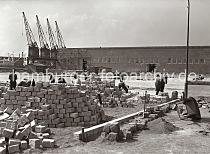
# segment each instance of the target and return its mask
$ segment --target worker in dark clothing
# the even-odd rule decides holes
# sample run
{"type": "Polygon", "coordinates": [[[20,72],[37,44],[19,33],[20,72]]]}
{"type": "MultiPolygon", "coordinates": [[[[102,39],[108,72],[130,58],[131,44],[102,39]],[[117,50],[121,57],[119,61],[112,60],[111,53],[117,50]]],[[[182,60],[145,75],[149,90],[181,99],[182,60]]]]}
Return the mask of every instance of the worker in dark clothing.
{"type": "Polygon", "coordinates": [[[11,74],[9,75],[10,85],[10,90],[11,90],[15,89],[17,84],[16,79],[17,81],[17,75],[15,73],[15,69],[13,69],[11,74]]]}
{"type": "Polygon", "coordinates": [[[35,87],[35,80],[33,78],[31,86],[34,87],[35,87]]]}
{"type": "Polygon", "coordinates": [[[121,91],[121,89],[122,87],[127,94],[128,92],[128,86],[126,86],[126,84],[124,82],[122,78],[120,80],[120,84],[119,82],[118,86],[121,91]]]}
{"type": "Polygon", "coordinates": [[[160,83],[160,92],[164,92],[165,84],[164,78],[161,78],[160,83]]]}
{"type": "Polygon", "coordinates": [[[200,110],[199,109],[198,104],[194,98],[192,97],[188,97],[190,98],[185,99],[183,103],[186,107],[187,111],[187,114],[186,112],[185,117],[190,118],[194,121],[195,120],[200,120],[201,118],[200,110]]]}
{"type": "Polygon", "coordinates": [[[156,95],[158,95],[161,90],[161,81],[159,73],[158,75],[157,73],[156,78],[155,85],[156,95]]]}
{"type": "Polygon", "coordinates": [[[101,95],[99,92],[98,94],[97,94],[100,105],[103,105],[101,95]]]}
{"type": "Polygon", "coordinates": [[[59,78],[58,81],[58,83],[66,83],[66,80],[63,78],[59,78]]]}
{"type": "Polygon", "coordinates": [[[30,87],[31,85],[31,80],[29,80],[25,78],[26,79],[24,79],[17,85],[19,86],[26,87],[30,87]]]}
{"type": "Polygon", "coordinates": [[[55,79],[51,73],[50,75],[50,79],[49,77],[50,83],[55,83],[55,79]]]}
{"type": "Polygon", "coordinates": [[[167,74],[166,73],[164,74],[165,84],[167,84],[168,78],[167,74]]]}

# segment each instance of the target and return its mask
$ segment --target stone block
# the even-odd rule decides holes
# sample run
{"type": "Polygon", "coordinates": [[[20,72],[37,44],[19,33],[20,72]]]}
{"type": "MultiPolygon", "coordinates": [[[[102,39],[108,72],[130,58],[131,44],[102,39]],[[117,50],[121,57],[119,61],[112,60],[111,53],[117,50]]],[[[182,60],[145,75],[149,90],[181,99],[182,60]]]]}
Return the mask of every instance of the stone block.
{"type": "Polygon", "coordinates": [[[110,133],[109,133],[107,137],[109,141],[117,141],[118,134],[113,132],[112,132],[110,133]]]}
{"type": "Polygon", "coordinates": [[[111,123],[110,128],[111,132],[118,133],[120,132],[120,126],[118,122],[114,123],[111,123]]]}
{"type": "Polygon", "coordinates": [[[65,126],[65,124],[63,123],[59,123],[61,124],[57,124],[57,128],[64,128],[65,126]]]}
{"type": "Polygon", "coordinates": [[[29,108],[32,106],[32,102],[25,102],[25,106],[29,108]]]}
{"type": "Polygon", "coordinates": [[[22,150],[26,150],[28,148],[28,144],[27,141],[23,140],[22,140],[20,144],[20,149],[22,150]]]}
{"type": "Polygon", "coordinates": [[[10,116],[13,112],[12,109],[8,107],[4,110],[4,113],[8,113],[10,116]]]}
{"type": "Polygon", "coordinates": [[[124,134],[124,136],[126,140],[130,140],[133,139],[133,136],[131,131],[126,131],[124,134]]]}
{"type": "Polygon", "coordinates": [[[51,108],[49,104],[44,104],[46,105],[42,105],[41,108],[43,111],[49,110],[51,108]]]}
{"type": "Polygon", "coordinates": [[[48,133],[43,133],[42,136],[43,134],[43,138],[49,138],[50,136],[50,134],[48,133]]]}
{"type": "Polygon", "coordinates": [[[45,131],[46,127],[47,126],[39,125],[37,126],[35,126],[35,132],[39,133],[43,133],[45,131]]]}
{"type": "Polygon", "coordinates": [[[105,125],[103,129],[103,133],[104,131],[107,135],[108,134],[111,132],[110,126],[112,125],[109,123],[105,125]]]}
{"type": "Polygon", "coordinates": [[[43,148],[54,148],[55,146],[55,140],[51,139],[43,139],[42,144],[43,148]]]}
{"type": "Polygon", "coordinates": [[[71,112],[70,117],[75,118],[79,117],[78,116],[78,113],[72,113],[71,112]]]}
{"type": "Polygon", "coordinates": [[[6,127],[6,122],[0,121],[0,127],[6,127]]]}
{"type": "Polygon", "coordinates": [[[14,145],[20,145],[21,141],[22,140],[16,139],[14,139],[10,138],[9,141],[9,146],[14,145]]]}
{"type": "Polygon", "coordinates": [[[6,148],[4,147],[0,147],[0,154],[6,154],[6,148]]]}
{"type": "Polygon", "coordinates": [[[2,136],[8,138],[12,138],[13,134],[14,134],[14,130],[9,129],[5,128],[3,131],[3,132],[2,136]]]}
{"type": "Polygon", "coordinates": [[[28,124],[29,120],[26,115],[27,114],[24,114],[19,118],[18,123],[19,126],[24,126],[27,122],[28,124]]]}
{"type": "Polygon", "coordinates": [[[29,144],[30,148],[35,149],[40,148],[42,143],[40,139],[29,139],[29,144]]]}
{"type": "Polygon", "coordinates": [[[26,116],[29,120],[30,121],[34,120],[35,117],[33,112],[30,112],[26,113],[26,116]]]}
{"type": "Polygon", "coordinates": [[[14,138],[16,139],[18,139],[22,140],[24,136],[21,132],[22,131],[19,131],[15,132],[15,134],[14,138]]]}
{"type": "Polygon", "coordinates": [[[22,135],[26,137],[29,136],[29,135],[32,130],[31,126],[29,125],[31,124],[27,124],[26,126],[25,124],[23,131],[20,133],[24,134],[22,135]]]}
{"type": "Polygon", "coordinates": [[[29,137],[27,138],[32,139],[38,139],[38,136],[36,132],[30,132],[29,137]]]}
{"type": "Polygon", "coordinates": [[[12,146],[8,146],[8,150],[9,154],[14,153],[19,153],[20,151],[19,145],[10,145],[12,146]]]}
{"type": "Polygon", "coordinates": [[[0,140],[0,147],[3,147],[6,143],[5,137],[1,137],[0,140]]]}

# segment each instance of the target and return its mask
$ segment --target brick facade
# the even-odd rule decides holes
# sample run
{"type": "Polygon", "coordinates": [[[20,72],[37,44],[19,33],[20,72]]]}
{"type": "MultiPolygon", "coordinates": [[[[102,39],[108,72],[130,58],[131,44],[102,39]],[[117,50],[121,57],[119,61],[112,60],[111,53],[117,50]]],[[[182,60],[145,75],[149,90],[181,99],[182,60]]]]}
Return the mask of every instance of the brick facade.
{"type": "MultiPolygon", "coordinates": [[[[82,61],[83,59],[87,60],[89,66],[96,66],[100,67],[101,66],[110,68],[114,71],[118,70],[119,71],[134,72],[132,71],[139,72],[146,72],[148,69],[148,64],[155,64],[157,71],[163,71],[165,68],[165,71],[170,73],[174,72],[176,73],[185,71],[186,61],[186,46],[173,46],[163,47],[159,47],[116,47],[94,48],[73,48],[59,49],[58,59],[64,65],[66,69],[81,69],[82,61]]],[[[190,72],[201,73],[205,74],[210,73],[210,46],[192,46],[189,50],[189,66],[190,72]]]]}

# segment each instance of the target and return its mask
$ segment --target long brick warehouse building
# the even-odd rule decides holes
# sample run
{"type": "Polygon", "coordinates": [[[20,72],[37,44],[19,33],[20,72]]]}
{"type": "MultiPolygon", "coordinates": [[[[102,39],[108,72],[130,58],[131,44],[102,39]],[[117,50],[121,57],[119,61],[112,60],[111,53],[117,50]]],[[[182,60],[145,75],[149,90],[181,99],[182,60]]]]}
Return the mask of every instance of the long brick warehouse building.
{"type": "MultiPolygon", "coordinates": [[[[87,62],[88,67],[101,67],[110,68],[114,71],[139,72],[145,72],[152,71],[155,69],[158,71],[164,71],[171,73],[176,72],[174,73],[184,72],[186,65],[186,46],[160,46],[158,47],[110,47],[88,48],[69,48],[59,49],[58,56],[59,65],[63,67],[63,69],[82,69],[82,64],[84,61],[87,62]]],[[[210,46],[191,46],[189,49],[189,71],[197,73],[210,74],[210,46]]]]}

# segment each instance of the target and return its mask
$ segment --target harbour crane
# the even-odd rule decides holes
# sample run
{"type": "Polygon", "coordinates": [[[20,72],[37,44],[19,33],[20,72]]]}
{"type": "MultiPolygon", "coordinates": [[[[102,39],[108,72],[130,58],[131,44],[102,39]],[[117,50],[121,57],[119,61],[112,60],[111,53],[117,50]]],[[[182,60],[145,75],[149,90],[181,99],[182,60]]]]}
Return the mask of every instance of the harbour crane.
{"type": "Polygon", "coordinates": [[[46,60],[50,58],[50,49],[48,44],[44,33],[38,17],[38,15],[36,15],[37,22],[38,32],[39,39],[40,45],[40,58],[44,60],[46,60]]]}
{"type": "Polygon", "coordinates": [[[39,59],[39,48],[36,41],[35,40],[33,33],[31,29],[28,21],[26,17],[24,12],[22,12],[24,21],[25,28],[27,41],[28,43],[28,55],[27,64],[31,63],[35,63],[34,62],[38,57],[39,59]]]}
{"type": "Polygon", "coordinates": [[[66,48],[62,35],[57,23],[57,21],[55,21],[56,29],[57,38],[58,42],[58,48],[66,48]]]}
{"type": "Polygon", "coordinates": [[[54,34],[48,19],[47,17],[47,25],[49,38],[51,53],[51,58],[57,58],[57,49],[58,47],[54,34]]]}
{"type": "Polygon", "coordinates": [[[57,54],[58,50],[57,52],[58,45],[57,45],[55,37],[49,21],[47,17],[47,26],[49,39],[50,45],[51,55],[50,56],[53,61],[52,61],[51,65],[55,68],[56,68],[57,54]]]}

